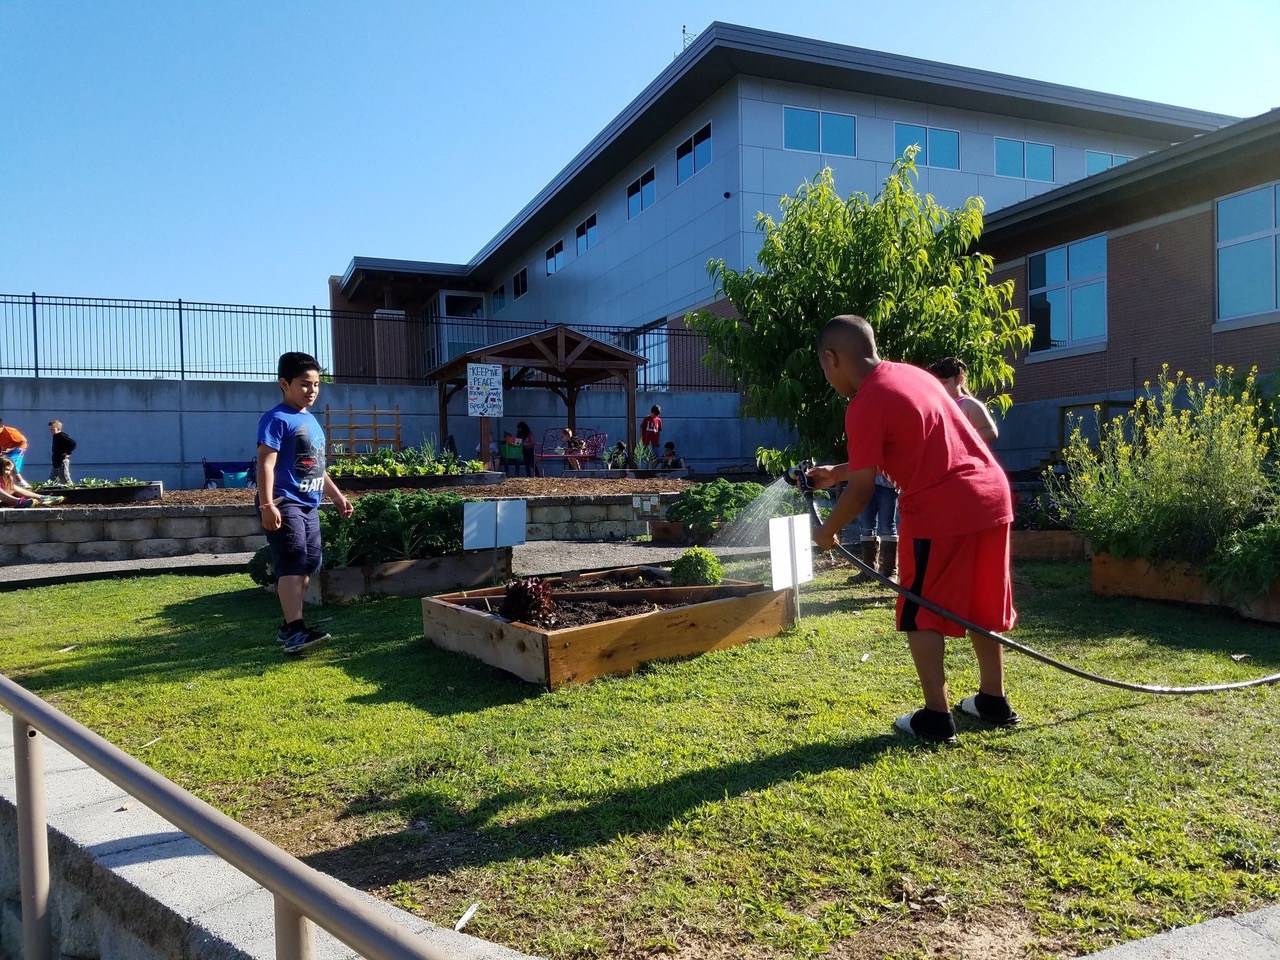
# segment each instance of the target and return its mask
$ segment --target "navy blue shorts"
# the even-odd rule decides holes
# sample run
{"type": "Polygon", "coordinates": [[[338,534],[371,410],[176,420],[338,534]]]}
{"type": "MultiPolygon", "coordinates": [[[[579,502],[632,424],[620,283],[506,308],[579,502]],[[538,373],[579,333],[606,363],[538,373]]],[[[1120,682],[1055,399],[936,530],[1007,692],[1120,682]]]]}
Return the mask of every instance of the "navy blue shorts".
{"type": "Polygon", "coordinates": [[[319,515],[317,507],[306,507],[290,501],[285,501],[278,505],[283,520],[280,528],[274,531],[266,531],[266,539],[271,548],[273,569],[276,577],[293,576],[310,576],[319,571],[322,564],[322,547],[319,524],[319,515]]]}

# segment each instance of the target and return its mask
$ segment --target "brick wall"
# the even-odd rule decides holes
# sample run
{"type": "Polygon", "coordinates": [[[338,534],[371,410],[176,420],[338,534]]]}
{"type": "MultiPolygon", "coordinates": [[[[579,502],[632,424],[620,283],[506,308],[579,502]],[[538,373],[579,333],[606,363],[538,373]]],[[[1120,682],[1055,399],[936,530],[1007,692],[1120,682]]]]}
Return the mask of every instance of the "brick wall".
{"type": "MultiPolygon", "coordinates": [[[[1211,375],[1215,362],[1271,369],[1280,350],[1280,329],[1272,326],[1213,334],[1215,310],[1215,265],[1214,218],[1211,207],[1179,217],[1108,237],[1107,303],[1108,309],[1108,338],[1105,351],[1028,363],[1025,355],[1015,360],[1014,400],[1020,402],[1141,390],[1144,381],[1154,380],[1164,363],[1199,379],[1211,375]]],[[[1005,267],[992,277],[994,281],[1015,280],[1015,306],[1027,316],[1026,261],[1005,267]]]]}

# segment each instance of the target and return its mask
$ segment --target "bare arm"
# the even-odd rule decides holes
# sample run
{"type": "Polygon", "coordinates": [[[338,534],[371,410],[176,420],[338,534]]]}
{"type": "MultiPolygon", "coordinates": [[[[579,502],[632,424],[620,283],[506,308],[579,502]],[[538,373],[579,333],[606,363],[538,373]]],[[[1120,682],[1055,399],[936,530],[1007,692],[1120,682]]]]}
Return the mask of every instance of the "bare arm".
{"type": "Polygon", "coordinates": [[[345,518],[350,516],[353,511],[353,505],[338,488],[332,478],[326,472],[323,482],[324,491],[338,508],[340,515],[345,518]]]}
{"type": "Polygon", "coordinates": [[[837,501],[835,506],[819,528],[813,533],[813,542],[822,550],[834,549],[839,532],[864,509],[872,497],[877,469],[873,467],[850,471],[845,464],[848,481],[846,488],[837,501]]]}
{"type": "Polygon", "coordinates": [[[278,451],[263,444],[259,444],[257,455],[257,469],[256,474],[262,524],[265,530],[271,531],[278,530],[283,520],[274,501],[274,471],[278,457],[278,451]]]}
{"type": "Polygon", "coordinates": [[[986,405],[974,397],[967,396],[962,398],[961,407],[966,417],[984,441],[990,444],[998,438],[998,428],[986,405]]]}

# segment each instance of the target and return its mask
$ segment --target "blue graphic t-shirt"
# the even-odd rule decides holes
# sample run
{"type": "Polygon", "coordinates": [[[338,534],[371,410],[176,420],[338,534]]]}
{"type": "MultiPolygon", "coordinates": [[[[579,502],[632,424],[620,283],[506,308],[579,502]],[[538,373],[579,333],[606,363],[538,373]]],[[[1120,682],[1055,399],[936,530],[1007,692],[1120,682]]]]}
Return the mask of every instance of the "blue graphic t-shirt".
{"type": "Polygon", "coordinates": [[[257,442],[278,452],[274,478],[274,495],[307,506],[318,506],[322,499],[325,470],[325,439],[319,423],[312,414],[281,403],[263,415],[258,426],[257,442]]]}

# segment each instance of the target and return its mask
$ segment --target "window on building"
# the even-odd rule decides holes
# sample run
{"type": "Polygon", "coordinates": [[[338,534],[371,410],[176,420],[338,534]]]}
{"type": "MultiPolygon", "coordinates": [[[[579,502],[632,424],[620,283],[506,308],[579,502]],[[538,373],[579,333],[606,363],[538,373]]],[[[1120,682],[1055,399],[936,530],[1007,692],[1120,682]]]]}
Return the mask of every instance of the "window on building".
{"type": "Polygon", "coordinates": [[[1086,175],[1092,175],[1104,171],[1131,159],[1127,156],[1091,151],[1086,151],[1086,175]]]}
{"type": "Polygon", "coordinates": [[[1028,257],[1028,284],[1030,321],[1035,327],[1031,350],[1035,351],[1105,341],[1107,332],[1106,287],[1107,251],[1105,235],[1098,235],[1028,257]]]}
{"type": "Polygon", "coordinates": [[[492,308],[495,313],[505,307],[506,303],[506,283],[499,285],[492,293],[492,308]]]}
{"type": "Polygon", "coordinates": [[[517,299],[527,293],[528,285],[527,268],[522,268],[513,278],[513,298],[517,299]]]}
{"type": "Polygon", "coordinates": [[[1218,319],[1223,320],[1275,311],[1280,305],[1277,300],[1280,277],[1280,182],[1273,183],[1218,200],[1216,204],[1217,280],[1218,319]]]}
{"type": "Polygon", "coordinates": [[[1054,182],[1054,149],[1052,145],[995,137],[995,171],[998,176],[1013,177],[1048,182],[1054,182]]]}
{"type": "Polygon", "coordinates": [[[847,156],[856,156],[856,120],[855,116],[784,106],[784,149],[847,156]]]}
{"type": "Polygon", "coordinates": [[[679,186],[710,163],[712,158],[712,125],[708,123],[689,139],[680,144],[676,152],[676,181],[679,186]]]}
{"type": "Polygon", "coordinates": [[[959,143],[959,133],[955,131],[904,123],[895,123],[895,147],[896,155],[901,157],[909,146],[916,145],[920,147],[915,159],[916,165],[960,170],[959,143]]]}
{"type": "Polygon", "coordinates": [[[546,254],[546,272],[547,276],[551,276],[565,267],[565,254],[563,240],[556,242],[552,247],[547,249],[546,254]]]}
{"type": "Polygon", "coordinates": [[[627,192],[628,219],[632,219],[644,210],[652,206],[656,199],[656,192],[654,168],[650,168],[647,172],[629,186],[627,192]]]}
{"type": "Polygon", "coordinates": [[[576,228],[576,253],[579,257],[588,249],[596,245],[598,237],[597,219],[594,213],[576,228]]]}
{"type": "Polygon", "coordinates": [[[664,319],[616,336],[616,343],[624,349],[645,357],[648,362],[637,369],[637,383],[640,390],[662,390],[670,386],[670,365],[668,343],[667,321],[664,319]]]}

